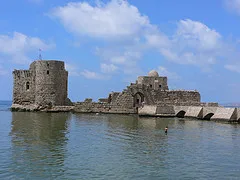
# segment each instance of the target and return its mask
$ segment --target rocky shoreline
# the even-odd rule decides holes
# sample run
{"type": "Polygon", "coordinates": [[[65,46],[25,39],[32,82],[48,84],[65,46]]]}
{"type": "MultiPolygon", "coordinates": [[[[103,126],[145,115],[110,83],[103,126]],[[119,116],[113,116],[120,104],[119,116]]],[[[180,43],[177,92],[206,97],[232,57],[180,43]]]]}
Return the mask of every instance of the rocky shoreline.
{"type": "Polygon", "coordinates": [[[29,112],[69,112],[73,111],[74,107],[75,106],[44,106],[32,104],[30,105],[26,105],[12,104],[11,109],[11,111],[26,112],[26,111],[29,112]]]}

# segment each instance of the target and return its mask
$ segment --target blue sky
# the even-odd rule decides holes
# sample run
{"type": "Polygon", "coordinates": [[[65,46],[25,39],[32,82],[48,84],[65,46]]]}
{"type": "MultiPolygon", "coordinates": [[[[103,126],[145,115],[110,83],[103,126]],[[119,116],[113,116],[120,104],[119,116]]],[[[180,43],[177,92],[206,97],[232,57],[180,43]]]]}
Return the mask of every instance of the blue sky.
{"type": "Polygon", "coordinates": [[[69,74],[69,97],[74,101],[80,101],[87,97],[95,99],[106,97],[110,91],[120,91],[136,80],[138,76],[147,74],[150,70],[155,69],[163,76],[168,76],[169,88],[174,89],[182,89],[197,90],[201,93],[202,101],[209,102],[240,102],[240,0],[180,0],[150,0],[146,1],[142,0],[102,0],[77,1],[57,0],[10,0],[1,2],[0,11],[0,84],[1,88],[0,99],[9,101],[12,97],[12,69],[28,69],[30,63],[38,58],[38,48],[42,49],[43,59],[51,59],[64,60],[69,74]]]}

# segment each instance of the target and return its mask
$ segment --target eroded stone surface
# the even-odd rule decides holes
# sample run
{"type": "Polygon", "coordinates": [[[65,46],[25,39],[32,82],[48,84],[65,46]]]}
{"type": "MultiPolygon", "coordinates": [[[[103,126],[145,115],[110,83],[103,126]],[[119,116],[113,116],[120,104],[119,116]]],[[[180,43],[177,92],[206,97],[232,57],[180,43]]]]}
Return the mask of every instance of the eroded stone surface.
{"type": "Polygon", "coordinates": [[[211,120],[220,120],[235,121],[237,120],[237,109],[235,108],[229,108],[219,107],[211,118],[211,120]]]}
{"type": "Polygon", "coordinates": [[[155,114],[173,114],[174,112],[173,106],[201,106],[202,104],[200,101],[200,95],[198,91],[174,90],[168,90],[167,77],[160,77],[156,71],[151,71],[148,76],[140,76],[136,81],[136,83],[132,83],[125,89],[121,92],[111,92],[107,98],[102,98],[97,102],[93,103],[86,100],[84,102],[76,103],[74,110],[77,112],[93,112],[118,113],[122,112],[127,113],[138,113],[140,108],[145,107],[145,105],[155,106],[159,106],[159,112],[155,112],[155,114]]]}
{"type": "Polygon", "coordinates": [[[14,82],[13,93],[13,103],[12,110],[18,105],[22,105],[17,108],[23,107],[21,108],[25,109],[36,110],[46,109],[50,109],[55,106],[64,106],[71,105],[71,101],[67,98],[68,92],[68,73],[65,69],[63,61],[47,60],[39,60],[33,62],[30,66],[29,70],[14,70],[13,73],[14,82]]]}

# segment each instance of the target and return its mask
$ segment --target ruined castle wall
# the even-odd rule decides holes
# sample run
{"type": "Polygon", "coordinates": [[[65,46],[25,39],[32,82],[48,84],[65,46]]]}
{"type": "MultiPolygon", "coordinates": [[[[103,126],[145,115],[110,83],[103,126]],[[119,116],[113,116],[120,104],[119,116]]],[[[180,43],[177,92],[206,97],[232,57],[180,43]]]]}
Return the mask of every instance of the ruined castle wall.
{"type": "Polygon", "coordinates": [[[160,90],[158,89],[164,90],[168,90],[167,79],[167,77],[155,77],[145,76],[142,76],[138,77],[137,83],[140,84],[142,84],[148,86],[153,89],[156,90],[160,90]]]}
{"type": "Polygon", "coordinates": [[[115,101],[114,100],[113,105],[117,105],[122,107],[125,108],[133,108],[134,100],[134,99],[131,93],[127,91],[123,91],[123,92],[119,94],[115,101]]]}
{"type": "Polygon", "coordinates": [[[101,102],[86,102],[88,101],[83,102],[79,102],[75,104],[74,110],[75,112],[94,113],[110,113],[129,114],[136,113],[136,108],[133,107],[133,103],[134,103],[133,97],[129,92],[125,91],[121,93],[118,93],[118,96],[113,98],[115,99],[111,103],[101,102]]]}
{"type": "Polygon", "coordinates": [[[13,93],[13,104],[17,104],[24,105],[33,104],[35,100],[35,91],[34,80],[30,71],[28,70],[14,70],[13,73],[14,82],[13,93]]]}
{"type": "Polygon", "coordinates": [[[95,102],[79,102],[75,104],[74,109],[75,112],[86,113],[111,113],[116,114],[114,113],[125,114],[131,114],[136,113],[136,109],[132,108],[127,108],[120,105],[114,104],[105,103],[95,102]]]}
{"type": "Polygon", "coordinates": [[[121,92],[112,92],[109,94],[108,101],[109,99],[109,103],[114,102],[115,102],[120,93],[121,92]]]}
{"type": "Polygon", "coordinates": [[[37,74],[35,78],[35,82],[36,86],[35,91],[36,95],[35,99],[35,103],[41,105],[56,105],[60,106],[65,104],[66,103],[67,95],[68,73],[65,69],[64,66],[64,62],[60,61],[44,61],[40,60],[42,61],[35,61],[35,73],[37,74]]]}
{"type": "Polygon", "coordinates": [[[153,94],[154,99],[156,104],[164,104],[181,105],[188,106],[195,105],[193,106],[200,105],[200,96],[199,92],[195,91],[154,91],[153,94]]]}

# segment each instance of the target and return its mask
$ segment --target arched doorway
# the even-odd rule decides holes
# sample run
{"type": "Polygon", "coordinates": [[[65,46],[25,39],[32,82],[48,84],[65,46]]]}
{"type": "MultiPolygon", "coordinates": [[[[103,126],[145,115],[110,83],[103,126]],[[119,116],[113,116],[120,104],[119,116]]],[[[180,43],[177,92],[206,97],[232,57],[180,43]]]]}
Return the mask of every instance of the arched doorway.
{"type": "Polygon", "coordinates": [[[210,118],[215,114],[211,113],[209,113],[202,118],[205,120],[210,120],[210,118]]]}
{"type": "Polygon", "coordinates": [[[136,93],[133,97],[134,97],[134,105],[132,106],[137,107],[141,107],[143,105],[144,99],[144,95],[141,93],[140,92],[136,93]]]}
{"type": "Polygon", "coordinates": [[[186,112],[182,110],[180,111],[176,114],[176,117],[180,118],[184,118],[185,112],[186,114],[186,112]]]}

